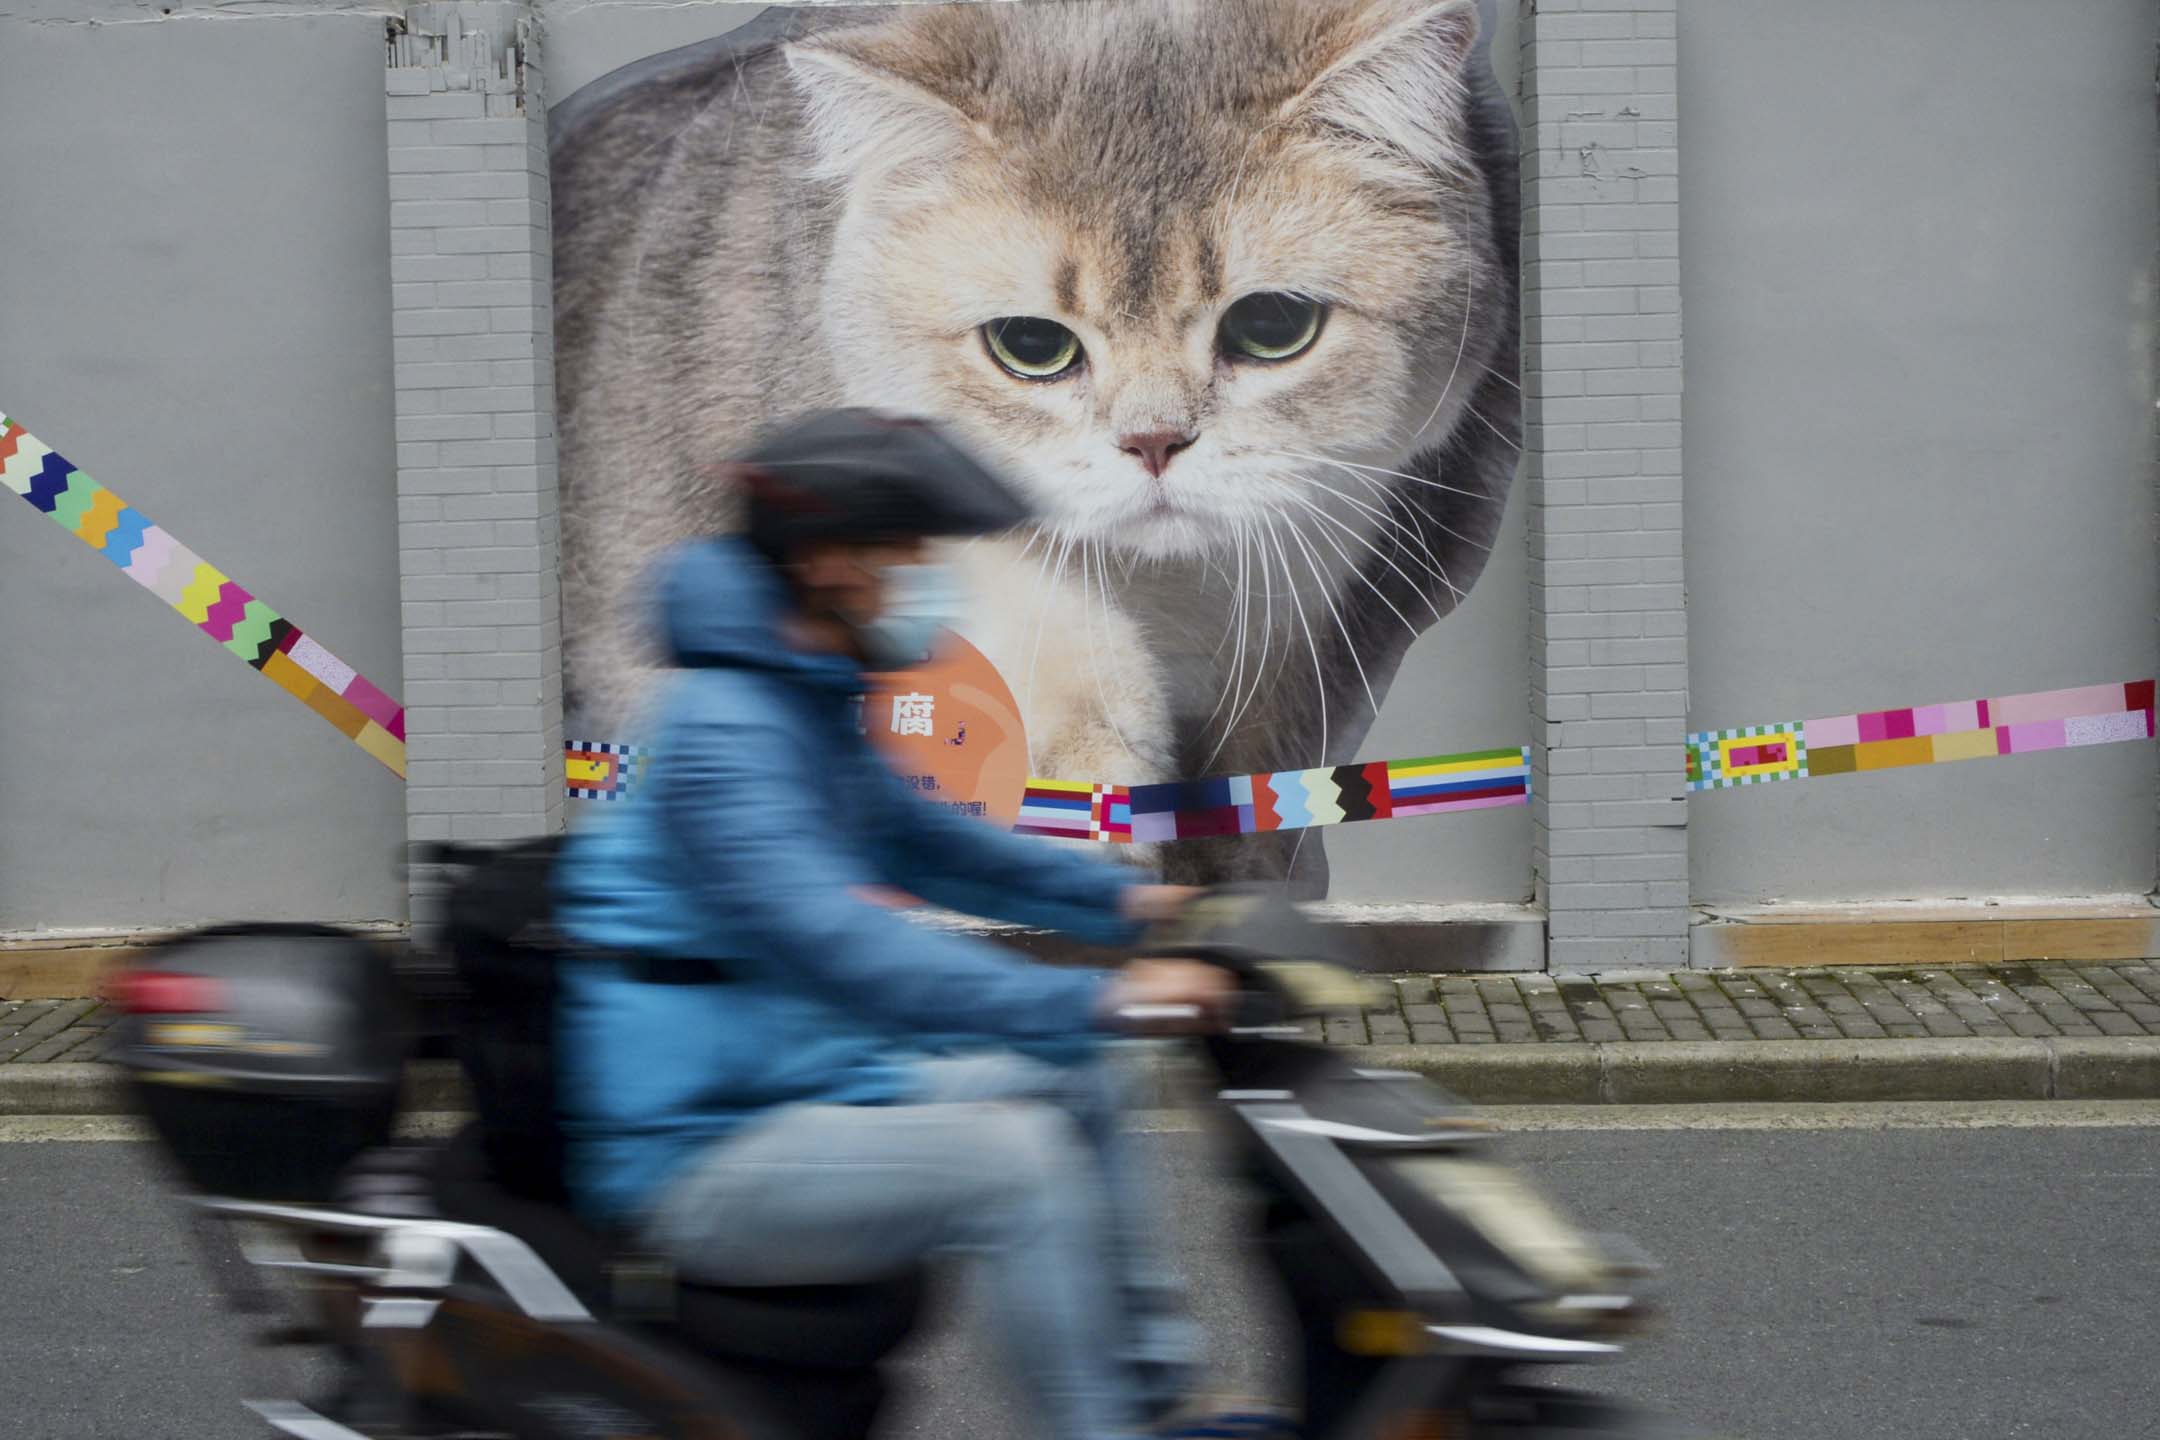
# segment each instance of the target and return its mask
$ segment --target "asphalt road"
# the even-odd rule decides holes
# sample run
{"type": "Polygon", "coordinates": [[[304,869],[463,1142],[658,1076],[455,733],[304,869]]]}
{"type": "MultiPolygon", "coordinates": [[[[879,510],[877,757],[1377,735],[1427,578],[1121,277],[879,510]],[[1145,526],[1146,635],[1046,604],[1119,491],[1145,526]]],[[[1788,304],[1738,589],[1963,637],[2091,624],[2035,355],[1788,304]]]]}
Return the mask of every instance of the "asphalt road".
{"type": "MultiPolygon", "coordinates": [[[[1620,1364],[1589,1373],[1592,1383],[1745,1440],[1967,1440],[1974,1435],[2123,1440],[2160,1430],[2160,1246],[2151,1237],[2160,1180],[2160,1129],[2146,1127],[1807,1129],[1722,1128],[1544,1129],[1516,1137],[1516,1157],[1592,1228],[1626,1230],[1666,1262],[1667,1327],[1620,1364]]],[[[138,1143],[0,1142],[0,1431],[19,1440],[135,1439],[261,1440],[239,1408],[241,1354],[138,1143]]],[[[1176,1131],[1155,1138],[1168,1168],[1170,1204],[1226,1385],[1260,1393],[1287,1368],[1287,1347],[1264,1285],[1237,1253],[1237,1203],[1214,1178],[1200,1137],[1176,1131]]],[[[951,1440],[1016,1440],[1025,1433],[997,1376],[968,1343],[972,1306],[962,1300],[911,1357],[918,1386],[893,1419],[893,1435],[951,1440]]]]}

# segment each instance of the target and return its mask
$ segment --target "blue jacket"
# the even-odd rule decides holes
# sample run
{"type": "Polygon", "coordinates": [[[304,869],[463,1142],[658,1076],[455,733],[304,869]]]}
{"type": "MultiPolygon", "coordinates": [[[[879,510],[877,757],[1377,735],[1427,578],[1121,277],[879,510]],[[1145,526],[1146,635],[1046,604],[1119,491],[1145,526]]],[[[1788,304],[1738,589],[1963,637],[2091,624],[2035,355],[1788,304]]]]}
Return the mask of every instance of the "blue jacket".
{"type": "Polygon", "coordinates": [[[558,873],[560,923],[573,939],[608,949],[712,961],[730,984],[653,984],[604,959],[576,959],[565,965],[560,1026],[571,1192],[587,1215],[606,1220],[638,1209],[700,1148],[765,1110],[791,1102],[878,1104],[906,1099],[910,1058],[975,1043],[1069,1050],[1092,1043],[1104,971],[1031,965],[976,939],[925,929],[850,893],[855,886],[890,885],[960,912],[1059,929],[1110,944],[1131,938],[1118,906],[1134,875],[942,811],[905,787],[858,731],[854,701],[863,684],[852,662],[793,651],[778,636],[784,593],[768,564],[735,539],[687,545],[666,560],[658,598],[678,673],[662,697],[637,793],[572,831],[558,873]]]}

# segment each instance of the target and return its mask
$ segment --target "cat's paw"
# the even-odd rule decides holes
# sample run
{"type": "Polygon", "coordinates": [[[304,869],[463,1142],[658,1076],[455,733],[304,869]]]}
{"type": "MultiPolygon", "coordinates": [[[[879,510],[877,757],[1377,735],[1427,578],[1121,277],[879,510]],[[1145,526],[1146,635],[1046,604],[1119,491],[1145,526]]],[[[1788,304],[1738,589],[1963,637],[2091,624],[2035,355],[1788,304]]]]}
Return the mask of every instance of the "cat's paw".
{"type": "Polygon", "coordinates": [[[973,602],[961,632],[982,651],[1010,687],[1022,715],[1034,775],[1049,779],[1131,786],[1171,778],[1175,739],[1164,674],[1143,627],[1106,597],[1089,593],[1070,577],[1044,579],[1020,542],[996,540],[954,552],[973,602]]]}
{"type": "Polygon", "coordinates": [[[1049,837],[1037,837],[1054,846],[1089,855],[1094,859],[1121,864],[1140,870],[1152,878],[1159,879],[1162,873],[1163,856],[1161,844],[1120,844],[1088,839],[1049,837]]]}
{"type": "Polygon", "coordinates": [[[1099,712],[1084,711],[1065,717],[1067,722],[1031,746],[1033,769],[1046,779],[1128,787],[1158,783],[1171,777],[1165,744],[1156,744],[1157,736],[1126,729],[1099,712]]]}

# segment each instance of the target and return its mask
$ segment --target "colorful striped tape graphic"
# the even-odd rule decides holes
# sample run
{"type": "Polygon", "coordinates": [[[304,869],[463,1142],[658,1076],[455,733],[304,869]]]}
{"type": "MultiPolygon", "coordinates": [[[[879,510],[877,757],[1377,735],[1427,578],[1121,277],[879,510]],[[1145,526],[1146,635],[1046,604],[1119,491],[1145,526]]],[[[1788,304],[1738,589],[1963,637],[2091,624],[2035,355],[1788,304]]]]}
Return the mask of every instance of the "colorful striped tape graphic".
{"type": "MultiPolygon", "coordinates": [[[[1020,833],[1121,845],[1297,829],[1356,821],[1526,805],[1531,794],[1527,746],[1390,762],[1133,787],[1034,778],[1028,782],[1014,830],[1020,833]]],[[[564,743],[567,790],[570,798],[616,800],[629,795],[650,751],[608,742],[570,741],[564,743]]]]}
{"type": "Polygon", "coordinates": [[[1688,735],[1685,757],[1687,788],[1696,791],[2155,738],[2155,680],[2118,683],[1704,732],[1688,735]]]}
{"type": "Polygon", "coordinates": [[[277,683],[401,778],[407,769],[403,706],[258,599],[6,416],[0,414],[0,483],[83,541],[237,657],[277,683]]]}
{"type": "MultiPolygon", "coordinates": [[[[1019,832],[1118,843],[1152,843],[1527,804],[1530,798],[1529,749],[1517,747],[1416,759],[1130,787],[1043,779],[1030,779],[1015,828],[1019,832]]],[[[5,415],[0,415],[0,485],[26,500],[246,663],[269,678],[402,778],[406,768],[404,709],[396,700],[5,415]]],[[[1689,734],[1683,757],[1687,789],[1697,791],[2155,738],[2155,680],[2133,681],[1689,734]]],[[[650,755],[640,747],[600,741],[566,742],[564,782],[571,799],[619,800],[630,794],[650,755]]]]}
{"type": "Polygon", "coordinates": [[[630,794],[645,752],[636,746],[607,742],[565,741],[567,794],[573,799],[621,800],[630,794]]]}

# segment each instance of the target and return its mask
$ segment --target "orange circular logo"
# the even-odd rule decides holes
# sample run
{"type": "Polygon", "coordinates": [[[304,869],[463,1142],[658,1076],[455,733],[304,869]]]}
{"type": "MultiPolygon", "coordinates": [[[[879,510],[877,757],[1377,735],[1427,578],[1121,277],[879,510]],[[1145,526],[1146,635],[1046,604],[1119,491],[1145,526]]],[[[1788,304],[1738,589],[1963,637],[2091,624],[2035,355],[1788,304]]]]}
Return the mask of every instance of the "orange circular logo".
{"type": "Polygon", "coordinates": [[[1008,829],[1016,822],[1029,777],[1028,753],[1021,715],[1008,687],[987,659],[967,641],[948,631],[930,661],[909,671],[871,676],[861,720],[871,742],[923,798],[1008,829]]]}

